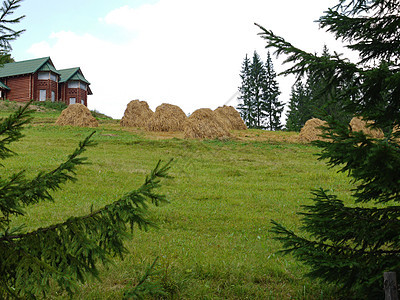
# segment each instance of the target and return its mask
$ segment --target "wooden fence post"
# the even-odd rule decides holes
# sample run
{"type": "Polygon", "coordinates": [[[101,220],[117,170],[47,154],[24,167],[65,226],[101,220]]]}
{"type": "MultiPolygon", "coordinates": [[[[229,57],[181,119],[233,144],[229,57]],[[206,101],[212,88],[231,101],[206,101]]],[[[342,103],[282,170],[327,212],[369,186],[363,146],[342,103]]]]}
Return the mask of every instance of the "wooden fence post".
{"type": "Polygon", "coordinates": [[[384,286],[385,296],[385,300],[398,300],[397,282],[396,277],[396,273],[394,272],[384,272],[384,286]]]}

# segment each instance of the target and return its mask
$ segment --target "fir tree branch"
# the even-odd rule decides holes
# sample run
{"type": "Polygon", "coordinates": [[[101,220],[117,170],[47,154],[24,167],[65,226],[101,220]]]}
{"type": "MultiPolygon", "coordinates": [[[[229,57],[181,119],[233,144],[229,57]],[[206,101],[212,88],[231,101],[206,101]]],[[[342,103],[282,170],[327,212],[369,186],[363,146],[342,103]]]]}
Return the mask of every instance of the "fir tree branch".
{"type": "Polygon", "coordinates": [[[94,131],[82,141],[72,154],[68,156],[68,159],[53,170],[47,173],[40,172],[34,179],[30,180],[25,179],[24,172],[21,172],[13,175],[6,181],[0,179],[0,211],[3,215],[5,219],[0,219],[0,228],[8,226],[10,215],[19,215],[24,214],[23,206],[32,205],[44,200],[53,201],[50,191],[54,191],[59,189],[61,184],[65,183],[68,181],[75,181],[75,170],[77,166],[85,163],[88,158],[78,157],[87,149],[85,148],[96,144],[90,140],[93,135],[96,132],[94,131]]]}
{"type": "MultiPolygon", "coordinates": [[[[24,258],[26,266],[21,266],[23,269],[29,267],[29,262],[35,273],[36,281],[32,279],[29,286],[44,289],[37,286],[41,282],[40,278],[54,277],[61,288],[66,288],[71,284],[62,276],[58,276],[60,272],[69,278],[75,278],[83,283],[87,275],[97,277],[98,273],[95,263],[100,260],[103,264],[109,263],[108,255],[123,257],[126,250],[122,242],[127,236],[127,224],[132,230],[135,224],[144,229],[153,225],[147,218],[147,200],[156,205],[166,201],[165,196],[156,193],[152,190],[160,188],[160,178],[168,178],[168,171],[170,167],[171,161],[163,165],[159,162],[153,171],[146,178],[144,184],[135,191],[130,192],[117,201],[83,216],[70,218],[64,222],[23,234],[3,235],[0,239],[0,250],[4,253],[14,252],[14,259],[9,259],[8,265],[12,268],[17,269],[24,258]],[[26,256],[23,252],[16,252],[11,249],[24,249],[30,256],[26,256]],[[58,273],[52,275],[51,268],[56,268],[58,273]],[[43,264],[49,264],[50,269],[44,268],[43,264]],[[40,265],[36,260],[40,260],[40,265]]],[[[22,294],[26,292],[22,285],[15,286],[22,294]]],[[[20,277],[26,274],[21,271],[20,277]]]]}
{"type": "Polygon", "coordinates": [[[307,252],[317,248],[332,255],[341,255],[346,252],[346,255],[357,257],[358,256],[371,256],[383,254],[388,254],[393,255],[400,254],[400,250],[386,250],[382,249],[370,250],[369,251],[362,247],[358,249],[351,244],[347,245],[343,243],[334,243],[322,242],[318,240],[311,240],[297,235],[292,231],[287,229],[282,225],[273,220],[270,221],[274,225],[270,231],[272,233],[277,235],[273,238],[283,243],[283,249],[276,252],[278,253],[287,254],[291,253],[297,256],[300,256],[307,252]]]}
{"type": "Polygon", "coordinates": [[[22,34],[26,30],[20,30],[16,31],[9,27],[3,24],[15,24],[21,21],[25,16],[21,16],[14,19],[6,19],[6,17],[13,14],[15,10],[19,7],[22,0],[7,0],[3,1],[3,5],[0,11],[1,12],[0,19],[0,45],[6,52],[11,49],[10,41],[14,40],[22,34]]]}
{"type": "Polygon", "coordinates": [[[32,118],[31,119],[30,115],[32,111],[28,109],[31,102],[29,102],[24,106],[18,108],[16,112],[12,114],[8,117],[2,120],[0,124],[0,136],[6,136],[0,140],[0,159],[4,159],[10,156],[16,154],[6,146],[11,143],[17,141],[24,136],[21,132],[23,126],[30,122],[32,118]]]}
{"type": "Polygon", "coordinates": [[[294,46],[280,37],[276,35],[271,31],[255,23],[262,31],[259,35],[268,42],[267,43],[266,48],[275,48],[274,54],[278,56],[285,55],[288,57],[284,60],[284,64],[289,63],[294,64],[278,75],[287,75],[292,74],[296,75],[298,79],[310,73],[317,78],[322,75],[321,71],[323,70],[324,77],[327,77],[327,71],[330,70],[330,75],[328,79],[327,90],[339,85],[338,84],[342,82],[352,82],[354,79],[354,75],[363,71],[355,64],[351,63],[346,59],[342,59],[340,55],[336,53],[331,56],[320,56],[306,52],[294,46]]]}

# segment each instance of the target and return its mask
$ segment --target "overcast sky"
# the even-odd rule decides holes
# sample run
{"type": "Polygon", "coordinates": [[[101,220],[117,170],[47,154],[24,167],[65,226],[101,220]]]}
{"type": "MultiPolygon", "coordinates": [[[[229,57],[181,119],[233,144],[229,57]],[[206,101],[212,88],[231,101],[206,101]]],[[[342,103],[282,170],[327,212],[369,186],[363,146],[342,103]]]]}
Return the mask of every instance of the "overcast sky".
{"type": "MultiPolygon", "coordinates": [[[[50,56],[57,69],[79,66],[90,84],[94,95],[88,97],[88,107],[116,118],[121,118],[128,102],[135,99],[146,100],[153,110],[163,102],[178,105],[187,113],[206,107],[214,109],[225,104],[236,106],[235,95],[240,84],[239,74],[245,54],[252,55],[255,49],[264,61],[267,54],[265,42],[257,35],[260,31],[255,22],[283,37],[294,45],[311,52],[320,52],[325,43],[331,51],[338,50],[339,44],[330,35],[318,29],[318,24],[314,22],[327,9],[335,5],[338,0],[282,0],[278,1],[266,0],[115,0],[111,1],[97,0],[25,0],[16,13],[27,15],[20,25],[27,30],[13,45],[13,56],[17,61],[22,60],[50,56]]],[[[280,101],[288,102],[293,78],[278,78],[281,92],[280,101]]],[[[276,73],[282,71],[281,61],[272,56],[276,73]]]]}

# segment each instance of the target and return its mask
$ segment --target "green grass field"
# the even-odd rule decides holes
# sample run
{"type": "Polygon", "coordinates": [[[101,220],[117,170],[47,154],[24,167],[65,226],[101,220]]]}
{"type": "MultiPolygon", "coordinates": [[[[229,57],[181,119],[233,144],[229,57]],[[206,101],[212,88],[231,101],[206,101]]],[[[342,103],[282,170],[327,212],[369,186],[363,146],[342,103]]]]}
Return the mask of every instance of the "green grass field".
{"type": "MultiPolygon", "coordinates": [[[[65,220],[71,215],[80,215],[88,213],[92,205],[96,208],[116,200],[125,193],[140,186],[145,176],[156,164],[159,159],[166,161],[174,157],[171,173],[174,178],[163,181],[163,191],[168,197],[170,204],[151,208],[151,217],[160,227],[144,232],[136,229],[126,243],[130,252],[123,261],[116,259],[114,264],[101,269],[101,281],[93,280],[81,286],[74,299],[120,299],[125,289],[134,285],[139,279],[147,266],[159,257],[156,268],[159,272],[152,280],[161,282],[167,294],[166,299],[326,299],[335,298],[335,288],[305,277],[306,267],[289,256],[282,256],[275,253],[281,248],[269,231],[271,218],[294,230],[299,228],[299,217],[296,213],[302,204],[310,203],[310,189],[321,187],[333,191],[343,198],[349,197],[350,186],[346,176],[326,167],[315,155],[319,151],[314,146],[281,141],[295,133],[269,133],[269,139],[260,139],[265,132],[251,130],[248,137],[224,141],[209,141],[185,140],[178,136],[157,137],[138,130],[121,129],[116,121],[101,122],[94,137],[98,145],[85,152],[91,164],[78,167],[78,182],[65,185],[62,190],[54,193],[56,203],[42,203],[28,209],[26,217],[15,220],[15,225],[24,223],[29,230],[65,220]]],[[[33,123],[25,129],[25,138],[11,146],[19,155],[4,162],[2,176],[25,169],[29,176],[56,166],[94,129],[86,128],[60,127],[52,125],[58,113],[46,114],[37,112],[33,123]]],[[[62,299],[67,297],[54,290],[52,299],[62,299]]]]}

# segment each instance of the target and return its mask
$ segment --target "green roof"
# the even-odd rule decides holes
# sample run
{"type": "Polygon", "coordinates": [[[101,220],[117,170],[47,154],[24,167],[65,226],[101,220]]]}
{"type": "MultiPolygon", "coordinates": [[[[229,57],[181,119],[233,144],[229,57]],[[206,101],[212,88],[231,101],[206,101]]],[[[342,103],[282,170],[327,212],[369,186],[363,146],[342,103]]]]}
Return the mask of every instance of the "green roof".
{"type": "Polygon", "coordinates": [[[41,58],[10,63],[4,64],[4,66],[0,68],[0,78],[26,74],[32,74],[38,71],[51,71],[57,74],[60,74],[54,67],[51,61],[50,57],[41,58]]]}
{"type": "Polygon", "coordinates": [[[86,80],[81,71],[79,67],[75,67],[77,68],[72,68],[60,70],[58,70],[59,74],[61,75],[60,82],[61,83],[73,80],[80,81],[81,81],[87,84],[90,84],[90,82],[86,80]]]}
{"type": "Polygon", "coordinates": [[[10,88],[2,82],[0,80],[0,88],[1,88],[5,89],[10,90],[10,88]]]}
{"type": "Polygon", "coordinates": [[[48,62],[42,66],[39,70],[40,71],[50,71],[60,75],[60,73],[56,70],[54,66],[48,62]]]}

